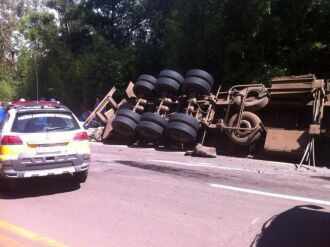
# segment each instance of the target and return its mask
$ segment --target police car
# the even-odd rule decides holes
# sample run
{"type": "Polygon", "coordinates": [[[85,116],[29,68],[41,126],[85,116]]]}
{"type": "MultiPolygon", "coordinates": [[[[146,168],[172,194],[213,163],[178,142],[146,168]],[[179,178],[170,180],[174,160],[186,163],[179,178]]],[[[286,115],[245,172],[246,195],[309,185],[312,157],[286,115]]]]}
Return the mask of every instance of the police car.
{"type": "Polygon", "coordinates": [[[66,107],[52,101],[34,102],[25,101],[23,102],[11,102],[0,127],[0,189],[7,190],[11,182],[17,179],[66,174],[72,174],[73,180],[78,183],[82,183],[86,181],[88,174],[88,170],[90,163],[90,151],[88,139],[88,135],[79,123],[75,115],[66,107]]]}

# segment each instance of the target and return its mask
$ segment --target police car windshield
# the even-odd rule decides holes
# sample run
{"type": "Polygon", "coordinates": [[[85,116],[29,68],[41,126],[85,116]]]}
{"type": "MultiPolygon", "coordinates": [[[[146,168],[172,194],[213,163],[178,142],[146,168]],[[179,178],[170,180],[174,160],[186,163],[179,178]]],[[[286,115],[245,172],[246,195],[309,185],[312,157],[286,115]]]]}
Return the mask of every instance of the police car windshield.
{"type": "Polygon", "coordinates": [[[79,129],[79,125],[71,113],[61,113],[63,112],[57,113],[53,112],[49,113],[39,113],[21,113],[17,114],[12,127],[12,132],[27,133],[39,133],[53,131],[51,132],[64,131],[69,131],[79,129]]]}

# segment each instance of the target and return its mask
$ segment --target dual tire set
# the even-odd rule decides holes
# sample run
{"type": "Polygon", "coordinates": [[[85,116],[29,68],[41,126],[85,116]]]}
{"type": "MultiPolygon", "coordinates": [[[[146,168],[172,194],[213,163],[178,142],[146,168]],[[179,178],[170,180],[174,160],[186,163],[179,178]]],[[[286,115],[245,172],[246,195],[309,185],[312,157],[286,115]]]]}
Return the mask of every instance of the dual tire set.
{"type": "Polygon", "coordinates": [[[138,133],[142,137],[150,141],[156,142],[164,134],[174,141],[185,144],[190,144],[195,142],[200,125],[197,120],[193,117],[182,113],[175,113],[167,120],[159,115],[155,114],[151,112],[146,112],[141,115],[138,114],[129,109],[122,109],[118,111],[116,118],[113,121],[112,125],[114,130],[122,136],[129,138],[134,137],[138,133]]]}
{"type": "Polygon", "coordinates": [[[183,113],[175,113],[170,117],[169,121],[162,117],[156,114],[149,112],[145,112],[142,116],[139,124],[136,129],[139,135],[151,141],[156,141],[164,134],[174,141],[185,144],[190,144],[195,142],[197,135],[199,127],[200,127],[198,121],[194,117],[187,115],[183,113]]]}
{"type": "Polygon", "coordinates": [[[144,98],[161,96],[164,94],[177,96],[181,93],[185,95],[197,94],[198,95],[209,95],[211,92],[214,84],[214,80],[212,76],[207,72],[199,69],[192,69],[187,72],[185,77],[175,71],[171,70],[164,70],[160,72],[157,79],[153,76],[144,74],[139,76],[134,86],[133,90],[135,94],[138,98],[144,98]]]}

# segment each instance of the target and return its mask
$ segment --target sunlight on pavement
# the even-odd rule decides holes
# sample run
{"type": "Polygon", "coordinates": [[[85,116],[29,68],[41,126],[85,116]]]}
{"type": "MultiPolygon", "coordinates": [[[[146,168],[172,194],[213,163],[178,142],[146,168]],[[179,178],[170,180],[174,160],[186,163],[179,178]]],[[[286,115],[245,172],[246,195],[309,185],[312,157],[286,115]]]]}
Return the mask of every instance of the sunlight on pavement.
{"type": "Polygon", "coordinates": [[[5,247],[15,247],[28,246],[33,246],[38,245],[36,246],[55,247],[68,247],[68,245],[63,244],[54,240],[42,236],[38,234],[22,228],[4,221],[0,220],[0,246],[5,247]],[[31,245],[28,244],[27,242],[31,243],[31,245]]]}
{"type": "Polygon", "coordinates": [[[18,241],[13,238],[6,236],[2,234],[0,234],[0,246],[7,247],[22,247],[26,246],[24,242],[22,242],[18,241]]]}

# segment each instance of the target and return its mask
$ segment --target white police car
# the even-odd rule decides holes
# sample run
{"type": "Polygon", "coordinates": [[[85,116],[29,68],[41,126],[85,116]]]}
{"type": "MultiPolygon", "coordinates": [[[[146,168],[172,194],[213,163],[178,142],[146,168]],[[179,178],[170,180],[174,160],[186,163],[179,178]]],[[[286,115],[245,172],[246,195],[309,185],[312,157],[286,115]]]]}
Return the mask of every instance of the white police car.
{"type": "Polygon", "coordinates": [[[33,102],[24,101],[26,102],[12,102],[0,127],[0,189],[7,189],[10,183],[16,179],[66,174],[71,174],[75,182],[82,183],[86,181],[88,174],[88,170],[90,163],[90,151],[87,132],[80,125],[75,115],[67,108],[53,101],[33,102]]]}

